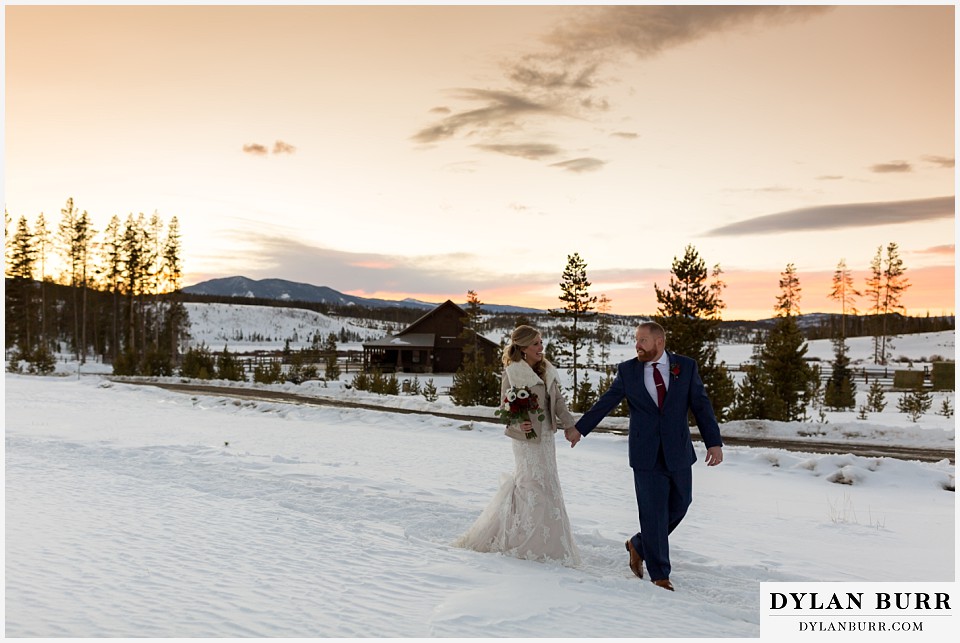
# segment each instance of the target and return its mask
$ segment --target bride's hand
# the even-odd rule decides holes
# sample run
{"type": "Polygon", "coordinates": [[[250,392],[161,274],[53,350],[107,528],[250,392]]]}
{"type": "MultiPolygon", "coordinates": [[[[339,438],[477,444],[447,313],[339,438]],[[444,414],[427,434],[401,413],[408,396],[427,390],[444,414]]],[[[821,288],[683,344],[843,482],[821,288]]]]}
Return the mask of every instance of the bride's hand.
{"type": "Polygon", "coordinates": [[[520,427],[524,433],[528,433],[529,432],[533,429],[532,422],[530,421],[526,421],[522,423],[521,422],[520,427]]]}

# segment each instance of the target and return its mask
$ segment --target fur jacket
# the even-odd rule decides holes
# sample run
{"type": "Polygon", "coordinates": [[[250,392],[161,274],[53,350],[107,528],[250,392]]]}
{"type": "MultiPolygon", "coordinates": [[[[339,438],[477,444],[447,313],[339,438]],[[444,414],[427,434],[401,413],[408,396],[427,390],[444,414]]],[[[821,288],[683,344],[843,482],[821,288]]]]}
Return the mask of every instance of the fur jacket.
{"type": "MultiPolygon", "coordinates": [[[[541,423],[533,413],[530,418],[538,440],[547,429],[553,434],[560,428],[574,427],[576,421],[568,409],[559,383],[557,370],[553,365],[545,361],[546,369],[542,380],[524,360],[512,362],[504,368],[501,384],[501,400],[505,399],[506,392],[511,387],[528,387],[536,395],[545,417],[541,423]]],[[[518,425],[508,425],[504,431],[507,436],[520,440],[526,440],[526,436],[518,425]]]]}

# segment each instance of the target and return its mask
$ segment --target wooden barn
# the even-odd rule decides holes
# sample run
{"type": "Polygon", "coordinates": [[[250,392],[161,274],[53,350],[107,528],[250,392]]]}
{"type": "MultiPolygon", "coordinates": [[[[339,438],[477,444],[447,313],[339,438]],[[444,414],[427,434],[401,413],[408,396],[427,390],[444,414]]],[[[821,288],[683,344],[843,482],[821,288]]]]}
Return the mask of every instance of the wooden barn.
{"type": "Polygon", "coordinates": [[[467,341],[475,342],[478,353],[489,363],[498,363],[500,358],[500,346],[480,335],[471,336],[464,333],[467,314],[463,309],[448,299],[397,334],[373,341],[363,343],[363,364],[365,372],[376,368],[386,372],[429,373],[454,373],[462,363],[464,354],[463,347],[467,341]]]}

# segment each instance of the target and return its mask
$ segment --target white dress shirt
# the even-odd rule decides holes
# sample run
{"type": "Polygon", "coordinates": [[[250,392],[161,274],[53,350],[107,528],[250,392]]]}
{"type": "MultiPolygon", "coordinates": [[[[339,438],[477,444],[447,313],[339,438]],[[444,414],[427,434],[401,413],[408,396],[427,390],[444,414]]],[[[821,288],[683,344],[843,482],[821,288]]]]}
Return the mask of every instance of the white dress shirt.
{"type": "Polygon", "coordinates": [[[658,402],[658,397],[652,369],[651,365],[659,369],[664,383],[665,393],[669,388],[670,377],[669,376],[669,358],[665,350],[656,362],[647,362],[644,368],[644,383],[647,390],[655,404],[658,402]]]}

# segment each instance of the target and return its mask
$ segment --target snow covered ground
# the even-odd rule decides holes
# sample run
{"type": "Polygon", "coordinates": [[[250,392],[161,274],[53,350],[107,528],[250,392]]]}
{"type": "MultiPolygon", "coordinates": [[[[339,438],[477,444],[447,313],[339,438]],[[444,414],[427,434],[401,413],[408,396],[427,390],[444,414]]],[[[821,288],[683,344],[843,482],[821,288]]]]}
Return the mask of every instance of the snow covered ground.
{"type": "MultiPolygon", "coordinates": [[[[948,461],[934,463],[727,446],[723,466],[694,466],[694,505],[671,539],[675,594],[634,578],[627,567],[623,541],[637,526],[625,437],[594,433],[570,450],[559,436],[558,461],[567,507],[585,562],[577,569],[455,549],[449,544],[472,523],[513,465],[511,449],[498,424],[366,410],[349,410],[175,393],[142,384],[111,382],[67,363],[59,365],[62,377],[5,376],[5,634],[9,637],[665,637],[746,638],[760,635],[759,583],[767,581],[953,581],[955,577],[955,466],[948,461]]],[[[929,413],[915,424],[895,410],[895,395],[888,396],[888,410],[864,420],[831,416],[823,427],[857,426],[885,443],[953,445],[955,420],[929,413]]],[[[937,353],[953,359],[953,333],[898,339],[898,351],[915,358],[937,353]]],[[[315,382],[275,388],[361,399],[389,399],[315,382]]],[[[775,423],[767,429],[787,434],[809,430],[812,424],[775,423]]],[[[389,403],[421,406],[423,397],[400,396],[389,403]]],[[[465,411],[440,399],[436,408],[465,411]]],[[[757,430],[728,424],[723,431],[757,430]]]]}
{"type": "Polygon", "coordinates": [[[558,448],[559,467],[573,527],[585,557],[579,570],[454,549],[448,543],[469,526],[512,465],[512,452],[498,425],[372,411],[338,410],[170,393],[152,387],[111,383],[95,378],[44,378],[6,375],[6,636],[19,637],[375,636],[380,637],[755,637],[759,629],[758,583],[762,581],[945,581],[954,579],[954,465],[728,447],[721,467],[695,466],[695,503],[672,539],[676,593],[670,594],[631,576],[622,542],[637,526],[625,438],[594,433],[574,449],[558,448]],[[830,482],[842,470],[853,485],[830,482]]]}

